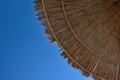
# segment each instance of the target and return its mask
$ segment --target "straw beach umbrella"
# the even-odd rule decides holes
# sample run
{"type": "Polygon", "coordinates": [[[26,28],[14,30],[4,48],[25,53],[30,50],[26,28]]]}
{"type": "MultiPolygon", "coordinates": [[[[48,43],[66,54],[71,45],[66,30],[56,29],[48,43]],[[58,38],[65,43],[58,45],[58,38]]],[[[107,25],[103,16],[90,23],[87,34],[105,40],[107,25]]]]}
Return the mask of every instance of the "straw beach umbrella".
{"type": "Polygon", "coordinates": [[[95,80],[120,80],[120,0],[35,0],[35,5],[36,3],[35,9],[38,13],[38,18],[44,23],[42,24],[46,26],[46,33],[51,41],[52,42],[57,42],[63,51],[62,55],[63,57],[68,59],[68,63],[69,63],[74,67],[82,71],[85,76],[89,76],[92,75],[94,79],[95,80]]]}

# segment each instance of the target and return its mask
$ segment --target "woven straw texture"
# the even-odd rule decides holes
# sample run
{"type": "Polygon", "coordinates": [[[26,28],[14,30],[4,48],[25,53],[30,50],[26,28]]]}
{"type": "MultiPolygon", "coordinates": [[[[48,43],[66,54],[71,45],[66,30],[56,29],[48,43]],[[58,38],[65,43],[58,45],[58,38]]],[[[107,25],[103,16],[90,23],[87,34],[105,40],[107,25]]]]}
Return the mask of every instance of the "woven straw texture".
{"type": "Polygon", "coordinates": [[[37,11],[38,19],[42,21],[44,23],[42,23],[46,28],[46,33],[51,41],[52,42],[57,42],[63,51],[62,55],[63,57],[68,59],[68,63],[79,70],[81,70],[85,76],[89,76],[92,75],[94,79],[95,80],[120,80],[120,1],[118,0],[35,0],[35,5],[36,3],[35,10],[37,11]]]}

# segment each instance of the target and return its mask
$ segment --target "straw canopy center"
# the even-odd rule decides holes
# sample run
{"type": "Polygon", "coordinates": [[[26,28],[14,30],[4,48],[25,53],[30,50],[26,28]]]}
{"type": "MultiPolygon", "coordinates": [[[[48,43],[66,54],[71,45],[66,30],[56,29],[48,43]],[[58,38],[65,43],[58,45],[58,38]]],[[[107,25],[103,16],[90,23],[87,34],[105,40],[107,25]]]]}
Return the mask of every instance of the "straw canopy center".
{"type": "Polygon", "coordinates": [[[120,15],[120,0],[110,0],[110,3],[113,10],[114,11],[118,14],[120,15]]]}

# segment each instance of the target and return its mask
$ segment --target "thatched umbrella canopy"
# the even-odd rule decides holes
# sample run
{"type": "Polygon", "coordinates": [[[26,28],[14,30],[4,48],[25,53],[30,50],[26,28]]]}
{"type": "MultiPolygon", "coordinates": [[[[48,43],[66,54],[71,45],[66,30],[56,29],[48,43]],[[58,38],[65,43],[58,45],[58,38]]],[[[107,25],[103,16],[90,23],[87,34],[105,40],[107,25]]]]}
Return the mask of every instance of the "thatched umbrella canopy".
{"type": "Polygon", "coordinates": [[[36,5],[35,10],[39,12],[38,13],[39,19],[43,21],[43,25],[47,26],[46,27],[46,32],[49,36],[49,37],[52,42],[56,41],[64,51],[62,54],[63,57],[68,58],[68,62],[74,67],[81,70],[86,76],[92,75],[93,76],[95,80],[120,80],[120,0],[35,0],[36,5]]]}

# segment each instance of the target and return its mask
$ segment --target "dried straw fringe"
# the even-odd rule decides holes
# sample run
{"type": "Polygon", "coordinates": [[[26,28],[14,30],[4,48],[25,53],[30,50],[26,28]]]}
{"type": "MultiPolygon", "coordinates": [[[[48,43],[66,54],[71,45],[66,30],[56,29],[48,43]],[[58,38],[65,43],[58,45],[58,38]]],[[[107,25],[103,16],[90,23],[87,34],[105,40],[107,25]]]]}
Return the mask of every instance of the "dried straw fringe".
{"type": "MultiPolygon", "coordinates": [[[[46,27],[46,31],[45,31],[46,33],[48,35],[51,42],[56,42],[55,38],[53,37],[52,33],[49,28],[45,17],[43,9],[42,9],[42,1],[41,0],[34,0],[34,2],[35,2],[36,6],[34,7],[35,11],[37,11],[38,13],[37,15],[38,16],[38,20],[41,20],[42,21],[42,25],[44,25],[46,27]]],[[[83,75],[90,76],[90,73],[86,71],[85,71],[79,66],[71,60],[66,54],[66,53],[64,52],[60,55],[63,56],[63,57],[68,59],[68,63],[71,64],[74,68],[79,69],[83,73],[83,75]]],[[[55,23],[54,21],[57,21],[57,20],[56,20],[53,18],[53,19],[51,19],[53,23],[53,25],[56,25],[55,27],[57,28],[57,26],[66,26],[66,25],[64,25],[65,20],[62,21],[63,24],[60,25],[57,25],[57,22],[55,23]]],[[[69,28],[64,28],[64,29],[62,29],[62,30],[60,29],[61,31],[58,31],[59,29],[58,30],[56,29],[57,31],[56,32],[58,31],[58,32],[61,32],[69,28]]],[[[65,18],[63,16],[59,18],[59,19],[61,18],[61,20],[65,18]],[[62,18],[63,17],[63,18],[62,18]]],[[[61,16],[56,14],[56,15],[54,15],[54,17],[61,16]]],[[[59,22],[59,21],[58,21],[59,22]]],[[[60,37],[61,38],[61,37],[60,37]]],[[[68,38],[69,39],[69,38],[68,38]]]]}
{"type": "MultiPolygon", "coordinates": [[[[94,80],[107,80],[107,79],[111,80],[115,80],[116,70],[116,65],[111,66],[111,63],[105,63],[102,61],[96,58],[96,56],[92,54],[91,53],[90,51],[86,50],[84,46],[81,45],[83,44],[78,45],[79,43],[75,38],[71,32],[66,22],[65,15],[64,17],[63,11],[61,7],[61,2],[58,0],[53,0],[50,2],[46,2],[46,4],[50,4],[52,5],[47,5],[46,9],[49,14],[47,15],[51,24],[53,30],[55,35],[56,35],[59,42],[57,41],[49,27],[49,25],[47,23],[46,17],[45,17],[43,8],[42,4],[42,0],[35,0],[35,3],[36,5],[34,9],[38,12],[37,16],[39,17],[37,18],[43,22],[42,25],[44,25],[46,28],[46,34],[48,35],[51,42],[57,42],[64,46],[66,51],[65,51],[61,54],[63,57],[68,59],[68,63],[72,65],[73,67],[78,69],[82,71],[84,76],[90,76],[92,74],[94,78],[94,80]],[[76,60],[74,61],[69,57],[71,56],[76,60]],[[98,62],[100,67],[96,67],[98,62]],[[69,55],[67,55],[67,53],[68,51],[69,55]],[[75,61],[76,61],[78,62],[76,63],[75,61]],[[105,74],[107,75],[102,75],[105,74]],[[53,2],[55,3],[52,3],[53,2]],[[107,76],[109,77],[106,77],[107,76]],[[104,78],[106,79],[103,79],[104,78]]],[[[83,32],[79,30],[83,30],[84,32],[84,29],[85,28],[90,35],[89,35],[86,33],[82,34],[84,35],[79,34],[80,37],[81,35],[83,39],[81,40],[85,41],[85,39],[87,40],[92,39],[96,41],[97,41],[97,35],[92,30],[93,29],[94,31],[94,28],[95,24],[91,24],[92,22],[88,20],[88,21],[83,20],[81,16],[81,22],[82,20],[85,22],[82,22],[87,24],[85,25],[83,24],[84,27],[84,28],[83,29],[82,24],[81,27],[82,29],[79,29],[78,27],[74,27],[74,30],[76,30],[78,29],[79,32],[83,32]],[[90,25],[90,24],[93,26],[92,29],[89,27],[88,29],[87,26],[90,25]],[[92,36],[91,35],[96,37],[93,38],[87,36],[92,36]],[[88,37],[88,39],[85,38],[88,37]]],[[[65,8],[67,9],[69,13],[68,15],[74,15],[69,18],[73,18],[77,19],[77,16],[73,14],[76,12],[79,12],[73,8],[73,11],[72,11],[68,8],[69,9],[65,8]],[[69,12],[70,11],[72,12],[69,12]]],[[[78,25],[80,24],[76,22],[78,21],[73,20],[72,22],[76,24],[74,26],[78,25]]],[[[108,44],[104,43],[106,44],[102,43],[106,46],[108,44]]],[[[117,60],[113,60],[115,64],[116,61],[117,60]]],[[[73,1],[71,0],[64,0],[67,1],[73,1]]],[[[81,15],[84,16],[88,16],[89,14],[87,15],[81,15]]],[[[104,34],[101,36],[105,36],[104,34]]],[[[101,32],[96,33],[98,34],[101,32]]],[[[61,45],[60,47],[62,48],[61,45]]],[[[107,43],[107,40],[106,41],[107,43]]]]}

